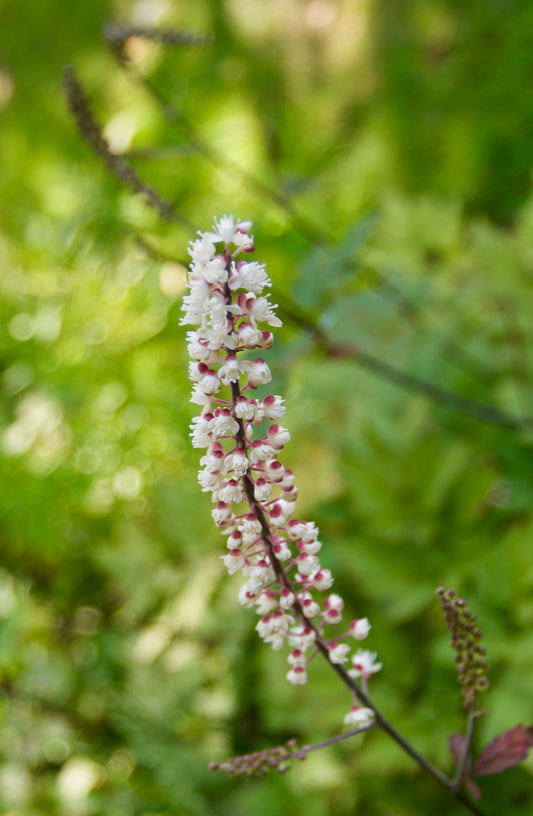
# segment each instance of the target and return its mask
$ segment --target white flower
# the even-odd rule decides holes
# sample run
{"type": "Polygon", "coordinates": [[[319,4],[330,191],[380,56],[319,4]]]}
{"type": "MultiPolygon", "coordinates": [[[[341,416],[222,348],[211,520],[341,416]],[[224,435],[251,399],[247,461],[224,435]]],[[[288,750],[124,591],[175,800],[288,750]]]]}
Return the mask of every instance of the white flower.
{"type": "Polygon", "coordinates": [[[217,360],[218,356],[213,350],[209,349],[207,340],[197,331],[192,331],[187,333],[187,338],[188,342],[187,349],[190,357],[199,362],[204,362],[209,365],[212,365],[217,360]]]}
{"type": "Polygon", "coordinates": [[[241,530],[245,538],[252,541],[261,534],[261,525],[252,512],[241,521],[241,530]]]}
{"type": "Polygon", "coordinates": [[[197,384],[199,389],[207,395],[212,395],[218,392],[222,386],[215,370],[210,369],[197,384]]]}
{"type": "Polygon", "coordinates": [[[268,429],[267,436],[269,444],[277,448],[282,448],[291,440],[290,432],[286,429],[276,424],[272,424],[268,429]]]}
{"type": "Polygon", "coordinates": [[[228,278],[228,272],[224,260],[217,257],[209,260],[202,268],[202,275],[207,282],[211,284],[224,283],[228,278]]]}
{"type": "Polygon", "coordinates": [[[257,603],[257,610],[258,614],[263,616],[267,615],[279,606],[275,596],[273,592],[269,591],[263,591],[261,594],[257,603]]]}
{"type": "Polygon", "coordinates": [[[260,502],[264,502],[271,498],[272,491],[272,487],[263,477],[259,477],[255,485],[254,490],[254,495],[256,500],[260,502]]]}
{"type": "Polygon", "coordinates": [[[270,481],[276,482],[280,482],[283,478],[284,473],[285,469],[281,463],[275,459],[265,462],[265,472],[268,477],[270,481]]]}
{"type": "Polygon", "coordinates": [[[272,636],[276,637],[285,634],[288,630],[289,625],[295,621],[291,616],[286,615],[283,611],[279,609],[272,614],[263,616],[255,627],[261,637],[269,643],[272,636]]]}
{"type": "Polygon", "coordinates": [[[279,561],[285,561],[292,557],[292,554],[290,549],[287,545],[284,539],[278,539],[272,546],[274,554],[279,561]]]}
{"type": "Polygon", "coordinates": [[[319,559],[315,556],[309,556],[304,554],[298,556],[296,560],[297,565],[299,573],[304,576],[309,576],[318,571],[319,565],[319,559]]]}
{"type": "Polygon", "coordinates": [[[329,649],[329,654],[330,660],[334,663],[338,664],[346,662],[347,658],[346,656],[351,648],[345,644],[334,644],[329,649]]]}
{"type": "Polygon", "coordinates": [[[281,320],[274,313],[273,309],[278,308],[277,304],[271,304],[267,297],[260,297],[255,299],[250,303],[248,311],[252,325],[257,326],[257,323],[265,322],[269,325],[276,327],[280,327],[283,325],[281,320]]]}
{"type": "Polygon", "coordinates": [[[225,461],[225,468],[227,472],[233,471],[237,476],[241,476],[247,472],[249,464],[245,449],[236,449],[234,452],[227,455],[225,461]]]}
{"type": "Polygon", "coordinates": [[[301,626],[294,628],[290,632],[289,640],[290,644],[299,649],[304,650],[316,640],[316,633],[311,627],[307,626],[306,627],[301,626]]]}
{"type": "Polygon", "coordinates": [[[300,603],[302,607],[304,614],[306,618],[311,619],[317,615],[320,611],[320,607],[318,603],[316,603],[310,594],[306,592],[297,594],[297,599],[300,603]]]}
{"type": "Polygon", "coordinates": [[[251,607],[255,604],[261,590],[261,585],[253,579],[251,579],[241,586],[238,595],[238,600],[241,605],[251,607]]]}
{"type": "Polygon", "coordinates": [[[309,583],[317,589],[321,591],[325,591],[331,587],[333,583],[333,578],[331,574],[330,570],[321,568],[313,575],[309,577],[309,583]]]}
{"type": "MultiPolygon", "coordinates": [[[[272,375],[268,366],[264,361],[259,358],[251,362],[246,361],[246,369],[248,373],[247,384],[253,388],[266,384],[272,379],[272,375]]],[[[242,366],[244,370],[245,365],[243,362],[242,366]]]]}
{"type": "Polygon", "coordinates": [[[289,682],[295,685],[303,685],[307,683],[307,674],[303,666],[296,665],[287,673],[286,678],[289,682]]]}
{"type": "Polygon", "coordinates": [[[215,522],[218,524],[231,518],[232,512],[231,505],[226,503],[222,501],[219,501],[216,506],[211,512],[211,514],[215,522]]]}
{"type": "Polygon", "coordinates": [[[241,551],[237,549],[232,549],[229,554],[221,557],[230,575],[234,574],[238,570],[242,569],[245,563],[245,556],[241,551]]]}
{"type": "Polygon", "coordinates": [[[208,409],[210,408],[211,404],[210,396],[201,391],[198,387],[198,385],[194,385],[191,395],[190,402],[201,406],[208,409]]]}
{"type": "Polygon", "coordinates": [[[228,385],[233,382],[237,382],[242,373],[242,369],[239,361],[234,353],[226,355],[225,363],[219,368],[218,375],[224,385],[228,385]]]}
{"type": "MultiPolygon", "coordinates": [[[[314,523],[314,522],[291,520],[288,525],[288,534],[294,540],[299,539],[303,541],[315,541],[318,537],[319,532],[314,523]]],[[[281,484],[284,486],[285,476],[281,484]]],[[[293,486],[292,484],[286,486],[293,486]]]]}
{"type": "Polygon", "coordinates": [[[234,435],[239,431],[239,426],[229,410],[225,408],[223,409],[217,408],[214,413],[213,419],[210,422],[210,426],[216,437],[220,437],[230,435],[234,435]]]}
{"type": "Polygon", "coordinates": [[[193,447],[208,448],[211,446],[213,441],[209,421],[206,421],[204,417],[200,416],[193,418],[191,425],[191,438],[193,447]]]}
{"type": "MultiPolygon", "coordinates": [[[[320,550],[322,546],[321,542],[317,541],[309,542],[298,541],[298,548],[301,553],[305,553],[311,555],[316,555],[320,550]]],[[[296,490],[293,487],[292,490],[296,490]]]]}
{"type": "Polygon", "coordinates": [[[235,230],[235,224],[233,215],[226,215],[214,220],[214,234],[208,233],[205,236],[216,242],[223,241],[226,245],[233,241],[235,230]]]}
{"type": "Polygon", "coordinates": [[[253,419],[257,411],[257,403],[255,400],[249,401],[242,395],[238,397],[235,406],[235,414],[238,418],[249,421],[253,419]]]}
{"type": "Polygon", "coordinates": [[[285,526],[294,509],[294,503],[286,501],[283,499],[279,499],[274,505],[270,507],[269,514],[272,525],[276,527],[281,527],[285,526]]]}
{"type": "Polygon", "coordinates": [[[291,607],[295,600],[294,594],[287,588],[284,588],[281,590],[279,602],[281,607],[286,609],[291,607]]]}
{"type": "Polygon", "coordinates": [[[360,678],[358,677],[367,678],[379,671],[382,667],[382,663],[374,663],[378,653],[359,649],[352,659],[353,663],[353,668],[348,672],[351,677],[355,679],[360,678]]]}
{"type": "Polygon", "coordinates": [[[239,503],[242,499],[242,489],[236,480],[230,478],[219,491],[218,498],[225,503],[231,503],[229,502],[239,503]]]}
{"type": "Polygon", "coordinates": [[[252,578],[260,582],[263,587],[275,580],[275,574],[272,568],[263,559],[255,565],[245,566],[242,571],[244,576],[252,578]]]}
{"type": "MultiPolygon", "coordinates": [[[[295,477],[291,470],[285,469],[283,477],[280,483],[280,487],[283,489],[288,489],[294,487],[295,483],[295,477]]],[[[315,539],[318,535],[318,531],[315,527],[313,522],[311,525],[315,530],[315,539]]],[[[308,540],[314,540],[313,538],[308,540]]]]}
{"type": "Polygon", "coordinates": [[[239,339],[242,346],[251,349],[255,348],[262,342],[262,333],[259,329],[253,328],[249,322],[245,321],[239,324],[238,331],[239,339]]]}
{"type": "Polygon", "coordinates": [[[286,407],[283,405],[284,401],[280,396],[274,395],[267,395],[263,401],[263,409],[266,417],[271,420],[278,420],[286,413],[286,407]]]}
{"type": "Polygon", "coordinates": [[[223,483],[221,474],[219,472],[205,471],[199,471],[198,476],[198,481],[202,488],[202,492],[209,492],[221,489],[223,483]]]}
{"type": "Polygon", "coordinates": [[[372,709],[365,707],[353,706],[349,713],[344,718],[344,724],[353,726],[356,728],[363,727],[372,723],[375,717],[374,711],[372,709]]]}
{"type": "Polygon", "coordinates": [[[295,666],[305,666],[306,660],[305,652],[299,649],[292,650],[287,659],[290,665],[295,666]]]}
{"type": "Polygon", "coordinates": [[[257,293],[261,293],[266,286],[272,286],[271,282],[265,270],[265,265],[257,262],[251,262],[239,261],[236,266],[236,273],[230,282],[231,289],[243,288],[251,292],[257,293]]]}
{"type": "MultiPolygon", "coordinates": [[[[256,627],[260,636],[276,650],[288,642],[292,645],[287,679],[296,686],[307,682],[306,663],[317,654],[316,636],[322,637],[323,623],[335,623],[341,619],[343,600],[332,593],[322,607],[309,590],[327,591],[334,581],[329,570],[321,568],[317,554],[321,547],[315,523],[292,519],[297,493],[294,474],[278,461],[279,452],[290,439],[290,432],[277,424],[286,412],[282,397],[268,394],[262,402],[248,398],[248,389],[264,385],[272,380],[270,369],[262,359],[240,359],[243,350],[269,349],[274,341],[271,327],[282,326],[272,303],[262,293],[271,283],[263,263],[235,260],[239,253],[253,251],[252,222],[242,222],[227,214],[214,220],[213,232],[203,232],[188,246],[192,261],[189,272],[189,290],[184,299],[182,324],[196,324],[196,331],[188,331],[189,376],[193,384],[191,402],[201,406],[201,415],[190,424],[193,446],[205,449],[198,478],[203,490],[212,492],[214,521],[227,539],[227,554],[221,557],[230,574],[240,570],[248,580],[239,588],[239,604],[256,608],[261,617],[256,627]],[[234,506],[246,500],[251,504],[247,513],[234,506]],[[255,432],[266,418],[268,431],[255,432]],[[296,604],[301,620],[290,614],[296,604]],[[312,653],[308,660],[304,655],[310,646],[312,653]],[[311,620],[320,621],[316,628],[311,620]],[[278,573],[283,564],[283,577],[278,573]]],[[[374,653],[359,650],[349,672],[350,676],[367,678],[381,668],[374,653]]],[[[331,664],[346,663],[349,645],[321,640],[327,647],[331,664]]],[[[370,723],[374,715],[371,709],[354,707],[344,720],[348,725],[370,723]]],[[[357,641],[367,636],[370,626],[365,618],[351,623],[350,632],[357,641]]]]}
{"type": "Polygon", "coordinates": [[[189,244],[188,252],[191,257],[194,265],[199,264],[210,259],[215,253],[215,246],[208,238],[206,233],[199,233],[200,237],[189,244]]]}
{"type": "Polygon", "coordinates": [[[249,455],[252,464],[257,464],[260,462],[275,458],[276,451],[262,440],[255,440],[252,444],[249,455]]]}

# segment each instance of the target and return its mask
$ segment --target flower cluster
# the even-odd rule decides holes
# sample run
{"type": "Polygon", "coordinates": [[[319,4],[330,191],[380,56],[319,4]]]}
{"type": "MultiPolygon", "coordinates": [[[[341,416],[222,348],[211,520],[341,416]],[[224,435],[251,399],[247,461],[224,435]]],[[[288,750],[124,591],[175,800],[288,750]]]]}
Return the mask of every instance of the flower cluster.
{"type": "MultiPolygon", "coordinates": [[[[280,462],[280,453],[290,438],[289,430],[278,424],[286,411],[282,397],[273,394],[260,399],[254,396],[256,389],[272,380],[269,366],[253,353],[271,348],[274,339],[270,329],[282,325],[263,290],[272,285],[262,263],[236,258],[255,250],[250,224],[226,215],[214,222],[214,232],[204,232],[188,247],[191,258],[188,293],[184,300],[182,324],[198,326],[188,333],[189,376],[194,385],[191,400],[202,408],[191,424],[192,445],[205,449],[198,478],[203,491],[212,493],[214,522],[227,538],[227,554],[222,558],[230,574],[240,571],[246,579],[239,592],[239,603],[256,609],[261,618],[256,627],[259,635],[275,649],[290,644],[288,680],[297,685],[306,683],[308,663],[320,649],[334,665],[347,662],[350,646],[339,641],[350,636],[359,641],[366,639],[370,626],[366,618],[351,622],[348,633],[325,638],[324,628],[342,621],[343,599],[333,592],[320,603],[317,594],[329,591],[333,583],[332,574],[319,562],[319,532],[314,523],[293,518],[297,493],[294,475],[280,462]]],[[[366,689],[366,680],[381,667],[374,653],[359,649],[347,674],[360,680],[366,689]]],[[[372,710],[354,708],[347,717],[346,723],[361,722],[372,715],[372,710]]]]}

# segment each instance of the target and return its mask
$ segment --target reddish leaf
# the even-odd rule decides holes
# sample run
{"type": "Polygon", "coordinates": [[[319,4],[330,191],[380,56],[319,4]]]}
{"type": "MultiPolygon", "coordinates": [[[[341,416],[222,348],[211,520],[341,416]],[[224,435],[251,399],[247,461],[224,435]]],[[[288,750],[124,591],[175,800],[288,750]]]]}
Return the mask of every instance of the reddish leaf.
{"type": "Polygon", "coordinates": [[[472,775],[476,776],[497,774],[512,766],[519,764],[527,755],[529,748],[533,746],[533,727],[528,728],[519,725],[497,737],[483,750],[476,763],[472,775]]]}

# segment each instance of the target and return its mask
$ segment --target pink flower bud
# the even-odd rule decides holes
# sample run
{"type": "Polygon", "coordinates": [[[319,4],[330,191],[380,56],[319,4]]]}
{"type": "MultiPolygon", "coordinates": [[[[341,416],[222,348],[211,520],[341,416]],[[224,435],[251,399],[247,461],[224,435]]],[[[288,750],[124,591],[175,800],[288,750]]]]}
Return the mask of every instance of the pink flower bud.
{"type": "Polygon", "coordinates": [[[264,329],[261,333],[261,338],[257,345],[260,349],[265,350],[270,349],[273,345],[274,339],[274,335],[270,332],[264,329]]]}
{"type": "Polygon", "coordinates": [[[276,448],[281,448],[290,441],[290,434],[288,430],[273,423],[268,429],[267,436],[269,444],[276,448]]]}
{"type": "Polygon", "coordinates": [[[276,459],[272,459],[265,464],[265,473],[269,480],[273,482],[278,482],[282,480],[285,470],[282,464],[276,459]]]}
{"type": "Polygon", "coordinates": [[[367,618],[360,619],[351,621],[349,626],[351,635],[357,640],[364,640],[368,636],[371,626],[367,618]]]}

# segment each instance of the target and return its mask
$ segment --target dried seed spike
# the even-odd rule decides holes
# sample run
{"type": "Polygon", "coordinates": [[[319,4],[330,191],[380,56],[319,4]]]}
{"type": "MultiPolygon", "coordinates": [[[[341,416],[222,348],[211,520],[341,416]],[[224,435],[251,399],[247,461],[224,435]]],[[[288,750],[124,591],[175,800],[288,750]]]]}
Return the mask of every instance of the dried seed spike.
{"type": "Polygon", "coordinates": [[[490,686],[486,675],[488,668],[485,649],[478,644],[483,634],[473,623],[476,619],[464,598],[459,598],[454,590],[450,589],[436,592],[440,596],[442,612],[447,626],[451,634],[451,645],[455,652],[455,661],[457,665],[458,679],[466,708],[474,708],[477,692],[489,690],[490,686]]]}

